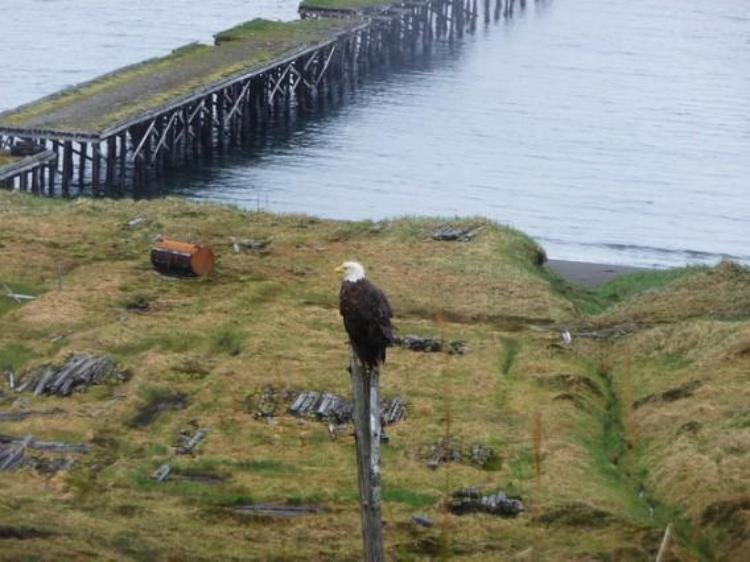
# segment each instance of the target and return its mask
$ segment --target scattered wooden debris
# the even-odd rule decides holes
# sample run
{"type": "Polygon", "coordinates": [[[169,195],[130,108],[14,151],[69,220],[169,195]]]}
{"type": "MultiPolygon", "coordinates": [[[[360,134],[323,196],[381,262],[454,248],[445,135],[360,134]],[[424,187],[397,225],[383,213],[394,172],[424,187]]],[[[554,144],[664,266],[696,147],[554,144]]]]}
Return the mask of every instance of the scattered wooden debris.
{"type": "MultiPolygon", "coordinates": [[[[336,438],[338,434],[347,431],[347,426],[352,422],[353,408],[352,401],[341,396],[332,393],[315,391],[304,391],[300,392],[287,389],[278,389],[270,385],[265,385],[257,392],[249,394],[244,400],[245,409],[257,419],[263,419],[269,423],[273,423],[274,418],[282,412],[281,404],[288,403],[287,411],[294,416],[303,418],[307,417],[326,422],[332,439],[336,438]]],[[[391,425],[406,418],[406,403],[404,399],[399,397],[384,401],[381,405],[381,418],[383,425],[391,425]]]]}
{"type": "Polygon", "coordinates": [[[22,421],[29,417],[34,415],[41,416],[45,416],[56,415],[61,413],[65,413],[65,411],[59,408],[54,408],[50,410],[41,410],[37,411],[33,410],[23,410],[4,412],[0,412],[0,422],[22,421]]]}
{"type": "Polygon", "coordinates": [[[278,415],[280,406],[282,402],[290,402],[297,396],[294,392],[288,389],[279,390],[271,385],[265,385],[258,391],[247,395],[244,400],[245,409],[256,418],[269,420],[278,415]]]}
{"type": "Polygon", "coordinates": [[[480,232],[483,227],[481,226],[461,227],[457,227],[449,225],[442,225],[432,232],[432,239],[438,241],[459,241],[466,242],[470,241],[480,232]]]}
{"type": "Polygon", "coordinates": [[[13,292],[6,284],[2,284],[6,292],[6,297],[11,300],[13,300],[17,304],[21,304],[25,301],[33,300],[37,298],[36,296],[17,293],[13,292]]]}
{"type": "Polygon", "coordinates": [[[178,454],[193,454],[195,449],[203,440],[206,436],[208,432],[208,428],[200,428],[192,433],[188,430],[181,431],[178,439],[178,443],[175,451],[178,454]]]}
{"type": "Polygon", "coordinates": [[[166,480],[169,476],[171,472],[172,468],[170,464],[166,463],[158,468],[150,477],[158,482],[162,482],[166,480]]]}
{"type": "Polygon", "coordinates": [[[418,515],[412,515],[411,521],[415,524],[426,528],[430,528],[434,526],[434,522],[430,519],[424,516],[418,515]]]}
{"type": "Polygon", "coordinates": [[[126,223],[126,227],[129,229],[133,229],[137,227],[146,222],[145,218],[141,216],[137,216],[132,219],[126,223]]]}
{"type": "Polygon", "coordinates": [[[239,239],[233,238],[230,238],[232,251],[238,254],[242,252],[258,252],[265,253],[272,240],[239,239]]]}
{"type": "Polygon", "coordinates": [[[29,466],[43,472],[54,473],[60,470],[69,470],[74,464],[74,459],[49,459],[45,457],[26,457],[27,450],[33,450],[57,454],[84,454],[90,451],[90,447],[85,444],[74,444],[58,442],[36,441],[31,434],[22,439],[4,435],[0,435],[0,471],[11,471],[25,466],[29,466]]]}
{"type": "Polygon", "coordinates": [[[434,469],[438,468],[441,464],[449,462],[460,462],[473,465],[485,469],[490,469],[496,467],[499,463],[499,458],[493,449],[480,443],[475,443],[465,446],[458,439],[442,438],[426,447],[421,456],[425,459],[428,467],[434,469]]]}
{"type": "Polygon", "coordinates": [[[17,392],[33,392],[35,396],[44,395],[52,395],[67,396],[74,392],[83,392],[91,385],[104,384],[110,382],[123,382],[129,377],[126,372],[118,370],[114,362],[105,356],[89,356],[72,354],[63,365],[47,365],[30,370],[18,381],[16,381],[13,388],[17,392]]]}
{"type": "Polygon", "coordinates": [[[0,438],[0,471],[11,471],[24,465],[24,455],[26,448],[33,438],[29,435],[23,439],[19,444],[16,440],[12,440],[4,445],[3,446],[2,441],[0,438]]]}
{"type": "Polygon", "coordinates": [[[563,347],[568,348],[572,347],[573,341],[573,339],[570,331],[566,330],[560,333],[561,342],[563,347]]]}
{"type": "Polygon", "coordinates": [[[299,394],[289,408],[289,412],[298,417],[312,417],[341,424],[350,422],[352,418],[353,408],[351,401],[346,400],[339,396],[329,393],[321,393],[314,391],[306,391],[299,394]]]}
{"type": "Polygon", "coordinates": [[[391,425],[403,420],[406,419],[406,401],[400,397],[396,397],[392,399],[384,402],[381,407],[381,417],[383,426],[391,425]]]}
{"type": "MultiPolygon", "coordinates": [[[[314,391],[306,391],[297,395],[288,411],[297,417],[312,417],[335,424],[347,424],[352,421],[353,405],[351,401],[330,393],[321,393],[314,391]]],[[[381,404],[381,418],[383,426],[393,424],[406,418],[406,402],[401,397],[396,397],[391,400],[387,400],[381,404]]]]}
{"type": "Polygon", "coordinates": [[[492,494],[486,495],[482,495],[479,488],[474,487],[459,490],[454,493],[448,507],[449,511],[457,515],[463,515],[471,513],[484,513],[504,517],[514,517],[525,510],[524,505],[520,498],[509,497],[502,491],[492,494]]]}
{"type": "Polygon", "coordinates": [[[251,505],[238,506],[232,509],[234,512],[239,514],[271,517],[280,518],[292,518],[304,515],[318,513],[323,510],[316,506],[304,505],[297,506],[268,504],[255,504],[251,505]]]}
{"type": "Polygon", "coordinates": [[[661,393],[651,394],[645,397],[639,399],[633,402],[633,407],[638,408],[646,404],[660,401],[667,402],[671,402],[680,399],[692,396],[694,391],[703,385],[702,381],[695,379],[661,393]]]}
{"type": "Polygon", "coordinates": [[[415,335],[408,335],[395,338],[395,344],[405,349],[420,352],[445,352],[451,354],[463,355],[466,350],[466,343],[459,340],[445,341],[440,338],[426,337],[415,335]]]}

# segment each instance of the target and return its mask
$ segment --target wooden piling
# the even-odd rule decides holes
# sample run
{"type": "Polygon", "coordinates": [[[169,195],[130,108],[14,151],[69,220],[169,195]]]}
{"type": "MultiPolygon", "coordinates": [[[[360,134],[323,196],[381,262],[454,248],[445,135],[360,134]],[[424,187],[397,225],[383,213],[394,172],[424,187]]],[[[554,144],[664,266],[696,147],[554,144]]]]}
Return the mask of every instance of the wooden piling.
{"type": "Polygon", "coordinates": [[[88,151],[88,144],[82,141],[79,145],[79,169],[78,180],[79,188],[80,192],[83,192],[85,183],[86,163],[88,151]]]}
{"type": "Polygon", "coordinates": [[[50,164],[49,169],[49,187],[48,191],[50,196],[54,196],[55,192],[55,182],[56,174],[60,156],[60,145],[58,141],[53,141],[53,151],[55,154],[55,160],[50,164]]]}
{"type": "Polygon", "coordinates": [[[64,197],[68,197],[70,193],[70,180],[72,176],[72,141],[65,141],[63,145],[62,163],[63,165],[61,183],[62,181],[62,193],[64,197]]]}
{"type": "Polygon", "coordinates": [[[363,541],[363,561],[368,562],[382,562],[384,558],[381,509],[380,460],[381,418],[380,414],[379,373],[377,368],[369,371],[364,369],[356,354],[352,351],[350,359],[350,372],[353,392],[355,436],[363,541]]]}
{"type": "Polygon", "coordinates": [[[126,155],[128,150],[127,145],[127,131],[123,131],[119,136],[119,151],[118,155],[119,159],[119,173],[118,188],[121,194],[124,190],[126,181],[126,170],[127,166],[126,155]]]}
{"type": "Polygon", "coordinates": [[[101,164],[100,143],[96,142],[92,144],[92,170],[91,174],[92,192],[93,196],[100,196],[100,168],[101,164]]]}
{"type": "Polygon", "coordinates": [[[106,155],[105,182],[108,193],[112,188],[114,181],[115,154],[116,150],[115,141],[115,137],[111,137],[106,140],[106,155]]]}

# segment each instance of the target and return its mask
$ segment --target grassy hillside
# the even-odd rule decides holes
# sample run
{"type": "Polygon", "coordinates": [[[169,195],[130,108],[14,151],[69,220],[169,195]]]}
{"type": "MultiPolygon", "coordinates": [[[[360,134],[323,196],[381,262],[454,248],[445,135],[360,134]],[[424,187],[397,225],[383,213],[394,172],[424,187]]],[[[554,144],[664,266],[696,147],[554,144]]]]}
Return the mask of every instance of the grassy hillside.
{"type": "Polygon", "coordinates": [[[0,192],[0,281],[16,291],[40,296],[18,305],[0,294],[0,367],[18,373],[76,352],[107,354],[132,375],[126,383],[98,386],[66,398],[36,397],[0,386],[0,412],[43,412],[18,421],[0,421],[0,435],[90,444],[71,470],[52,473],[29,469],[0,473],[0,560],[41,560],[94,557],[108,560],[358,560],[360,544],[353,441],[346,431],[333,441],[324,423],[291,417],[281,405],[272,423],[252,415],[263,387],[349,393],[346,339],[336,307],[339,279],[331,270],[344,259],[357,258],[392,300],[400,334],[436,335],[468,343],[465,355],[391,350],[382,378],[384,397],[403,396],[408,402],[408,419],[389,428],[390,442],[382,447],[386,550],[399,561],[438,557],[466,560],[652,560],[666,525],[672,522],[677,535],[669,560],[741,560],[750,537],[750,385],[750,272],[733,264],[618,280],[591,293],[569,287],[537,265],[542,250],[520,233],[479,219],[464,222],[484,226],[471,242],[435,242],[429,233],[443,221],[423,219],[348,223],[241,211],[171,199],[147,202],[82,200],[66,203],[0,192]],[[148,258],[151,241],[157,234],[209,244],[218,255],[215,271],[207,279],[173,280],[153,273],[148,258]],[[449,514],[444,505],[454,489],[475,485],[523,497],[527,511],[516,518],[449,514]],[[483,468],[462,461],[428,469],[423,452],[441,438],[493,447],[498,458],[483,468]],[[315,504],[322,512],[284,521],[240,516],[231,507],[248,503],[315,504]],[[194,456],[176,455],[174,447],[182,430],[209,428],[194,456]],[[233,239],[271,240],[266,252],[234,252],[233,239]],[[149,477],[164,462],[173,463],[173,477],[159,484],[149,477]],[[414,513],[434,519],[435,527],[425,529],[409,522],[414,513]],[[561,346],[559,332],[568,328],[574,334],[572,347],[561,346]]]}

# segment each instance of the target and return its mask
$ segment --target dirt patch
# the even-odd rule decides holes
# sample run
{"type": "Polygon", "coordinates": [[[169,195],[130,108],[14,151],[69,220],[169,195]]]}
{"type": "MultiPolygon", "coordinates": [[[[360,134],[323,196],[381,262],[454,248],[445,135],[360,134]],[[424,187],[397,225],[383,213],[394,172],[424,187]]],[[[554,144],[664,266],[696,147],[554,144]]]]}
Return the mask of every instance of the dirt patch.
{"type": "Polygon", "coordinates": [[[605,527],[611,523],[614,519],[610,513],[593,507],[580,502],[572,502],[563,504],[552,510],[546,512],[534,519],[534,521],[543,525],[561,525],[575,527],[587,527],[600,528],[605,527]]]}
{"type": "Polygon", "coordinates": [[[184,393],[178,392],[176,393],[158,394],[154,396],[145,404],[140,407],[137,413],[127,424],[131,427],[142,427],[147,426],[155,422],[164,412],[182,410],[186,408],[188,404],[187,396],[184,393]]]}
{"type": "Polygon", "coordinates": [[[4,525],[0,525],[0,540],[6,539],[25,540],[40,538],[45,538],[54,535],[51,531],[43,530],[30,527],[17,527],[4,525]]]}
{"type": "Polygon", "coordinates": [[[633,407],[638,408],[646,404],[660,402],[671,402],[692,396],[694,391],[704,384],[699,380],[693,380],[678,386],[670,389],[660,394],[651,394],[633,402],[633,407]]]}
{"type": "Polygon", "coordinates": [[[561,374],[553,376],[535,378],[536,382],[542,386],[565,391],[581,391],[603,397],[603,393],[597,384],[589,378],[584,376],[572,374],[561,374]]]}

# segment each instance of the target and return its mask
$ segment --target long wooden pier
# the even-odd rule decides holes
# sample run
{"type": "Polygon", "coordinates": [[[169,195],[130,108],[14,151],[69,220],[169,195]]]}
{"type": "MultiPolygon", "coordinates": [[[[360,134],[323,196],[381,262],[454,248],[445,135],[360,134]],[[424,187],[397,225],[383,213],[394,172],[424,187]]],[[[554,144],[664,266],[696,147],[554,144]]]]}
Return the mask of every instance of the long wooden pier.
{"type": "MultiPolygon", "coordinates": [[[[127,67],[37,101],[0,114],[0,151],[20,144],[33,144],[39,155],[33,165],[5,177],[0,165],[0,187],[26,190],[50,196],[139,194],[153,178],[169,170],[244,142],[251,134],[266,127],[275,115],[294,106],[305,112],[353,87],[377,65],[388,65],[429,49],[434,41],[452,41],[477,24],[479,0],[408,0],[384,6],[381,0],[305,0],[300,8],[301,21],[285,23],[254,20],[216,35],[214,46],[190,44],[165,57],[127,67]]],[[[517,0],[481,0],[485,18],[507,16],[517,0]]]]}

